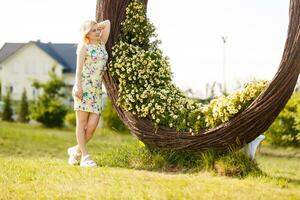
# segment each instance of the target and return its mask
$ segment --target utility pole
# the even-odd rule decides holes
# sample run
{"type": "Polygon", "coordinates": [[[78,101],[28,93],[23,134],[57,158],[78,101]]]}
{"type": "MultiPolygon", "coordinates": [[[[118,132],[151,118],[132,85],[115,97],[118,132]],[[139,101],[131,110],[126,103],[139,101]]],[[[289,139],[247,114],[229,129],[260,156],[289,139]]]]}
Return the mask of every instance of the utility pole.
{"type": "Polygon", "coordinates": [[[226,94],[227,94],[226,79],[226,43],[228,38],[227,36],[223,36],[221,37],[223,44],[223,82],[224,88],[223,93],[226,94]]]}

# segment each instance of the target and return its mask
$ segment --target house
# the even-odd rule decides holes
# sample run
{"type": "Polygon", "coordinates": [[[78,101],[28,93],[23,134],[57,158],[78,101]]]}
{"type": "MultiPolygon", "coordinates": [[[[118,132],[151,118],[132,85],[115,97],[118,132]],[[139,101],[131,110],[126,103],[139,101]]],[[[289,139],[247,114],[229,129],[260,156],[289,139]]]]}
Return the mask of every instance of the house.
{"type": "Polygon", "coordinates": [[[33,100],[39,93],[32,86],[32,80],[38,80],[44,82],[49,79],[48,72],[54,64],[56,67],[56,72],[58,76],[62,77],[69,89],[71,89],[75,81],[76,59],[76,51],[77,45],[72,43],[43,43],[39,41],[31,41],[27,43],[5,43],[0,50],[0,75],[2,96],[6,94],[8,88],[11,92],[11,98],[14,100],[20,100],[24,87],[26,90],[28,99],[33,100]]]}
{"type": "MultiPolygon", "coordinates": [[[[75,81],[76,63],[76,54],[77,44],[69,43],[43,43],[39,41],[31,41],[27,43],[5,43],[0,50],[0,70],[1,92],[4,96],[9,88],[12,100],[20,101],[24,87],[26,90],[28,100],[34,100],[39,95],[39,91],[38,91],[32,87],[32,80],[38,80],[42,82],[45,82],[50,79],[48,73],[54,64],[56,67],[55,71],[57,75],[63,78],[67,86],[68,98],[64,101],[72,106],[73,104],[73,99],[71,95],[71,91],[75,81]]],[[[102,108],[105,105],[107,96],[105,88],[104,87],[102,98],[102,108]]],[[[98,126],[103,127],[103,118],[101,117],[98,126]]],[[[0,101],[0,103],[4,103],[0,101]]]]}

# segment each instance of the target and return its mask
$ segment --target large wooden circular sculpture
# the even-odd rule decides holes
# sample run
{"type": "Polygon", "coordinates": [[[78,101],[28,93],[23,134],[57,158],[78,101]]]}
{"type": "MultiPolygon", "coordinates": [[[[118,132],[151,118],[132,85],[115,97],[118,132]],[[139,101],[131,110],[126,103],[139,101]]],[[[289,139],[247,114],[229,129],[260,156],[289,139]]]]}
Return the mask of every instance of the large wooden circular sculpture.
{"type": "MultiPolygon", "coordinates": [[[[107,90],[107,93],[113,104],[120,118],[133,134],[140,140],[151,147],[156,147],[160,149],[187,150],[188,151],[203,151],[208,149],[212,149],[218,151],[225,151],[232,147],[239,148],[251,141],[266,130],[272,123],[283,108],[292,94],[298,78],[300,67],[300,0],[290,0],[290,15],[287,39],[281,62],[277,72],[267,87],[255,100],[248,108],[226,123],[219,125],[218,127],[206,130],[196,135],[192,135],[188,132],[177,132],[169,127],[159,126],[156,133],[152,122],[145,118],[141,119],[134,116],[117,105],[118,91],[118,85],[112,76],[107,71],[104,77],[104,84],[107,90]]],[[[125,10],[131,0],[98,0],[96,12],[96,20],[109,19],[112,25],[111,33],[107,45],[107,50],[110,55],[112,47],[117,40],[120,33],[121,23],[124,20],[125,10]]],[[[147,0],[142,1],[147,7],[147,0]]]]}

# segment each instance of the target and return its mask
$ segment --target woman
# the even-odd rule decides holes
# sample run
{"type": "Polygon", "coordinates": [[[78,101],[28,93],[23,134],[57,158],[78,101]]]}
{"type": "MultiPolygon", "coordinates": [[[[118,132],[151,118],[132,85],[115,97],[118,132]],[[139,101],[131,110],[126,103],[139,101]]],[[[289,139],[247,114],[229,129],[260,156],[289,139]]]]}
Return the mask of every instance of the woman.
{"type": "Polygon", "coordinates": [[[78,44],[77,51],[77,62],[75,82],[72,93],[74,100],[74,109],[76,113],[76,133],[77,145],[68,149],[69,158],[67,162],[71,165],[79,164],[80,159],[80,166],[85,167],[93,167],[97,166],[96,162],[92,160],[87,150],[86,144],[91,139],[98,124],[102,109],[101,105],[102,83],[102,78],[104,70],[106,70],[106,64],[108,57],[105,47],[110,31],[110,21],[108,20],[98,23],[92,20],[87,20],[82,24],[81,29],[83,36],[83,40],[78,44]]]}

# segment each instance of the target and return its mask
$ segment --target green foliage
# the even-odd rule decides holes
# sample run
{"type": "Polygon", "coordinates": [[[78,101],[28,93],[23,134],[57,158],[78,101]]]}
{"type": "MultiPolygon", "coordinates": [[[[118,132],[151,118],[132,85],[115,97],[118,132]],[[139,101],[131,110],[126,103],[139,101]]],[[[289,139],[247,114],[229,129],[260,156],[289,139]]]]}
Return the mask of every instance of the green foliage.
{"type": "Polygon", "coordinates": [[[293,94],[291,98],[288,102],[285,107],[280,113],[274,122],[269,128],[266,132],[266,138],[270,143],[275,145],[292,146],[300,146],[300,91],[298,91],[293,94]]]}
{"type": "Polygon", "coordinates": [[[0,102],[2,99],[2,82],[0,80],[0,102]]]}
{"type": "Polygon", "coordinates": [[[250,173],[254,173],[258,174],[262,172],[261,171],[255,161],[251,161],[249,157],[246,156],[243,152],[239,151],[238,152],[234,151],[222,156],[214,162],[214,168],[218,175],[227,176],[233,176],[242,177],[246,176],[250,173]]]}
{"type": "Polygon", "coordinates": [[[13,117],[12,119],[13,114],[13,110],[11,104],[11,96],[10,91],[11,90],[7,89],[7,93],[5,97],[4,98],[4,109],[2,115],[2,120],[5,121],[13,121],[13,117]]]}
{"type": "Polygon", "coordinates": [[[257,82],[248,83],[243,89],[238,90],[231,94],[227,96],[223,96],[212,99],[209,104],[204,106],[203,111],[205,118],[207,127],[215,127],[227,121],[232,118],[237,114],[244,110],[250,105],[266,86],[268,82],[266,81],[261,81],[257,82]]]}
{"type": "Polygon", "coordinates": [[[117,130],[122,132],[127,131],[128,131],[127,127],[124,124],[120,119],[117,113],[113,107],[110,99],[108,98],[107,97],[106,104],[102,113],[104,123],[104,127],[117,130]]]}
{"type": "Polygon", "coordinates": [[[46,83],[42,83],[38,81],[33,81],[33,86],[37,89],[43,89],[43,94],[38,97],[37,101],[35,101],[31,108],[32,110],[32,118],[40,122],[44,125],[48,127],[61,127],[63,124],[65,116],[67,112],[66,106],[62,102],[61,98],[66,96],[62,91],[65,86],[64,81],[56,75],[55,70],[55,66],[51,69],[53,70],[49,71],[49,75],[50,79],[46,83]]]}
{"type": "Polygon", "coordinates": [[[261,172],[256,162],[247,157],[242,151],[234,152],[229,152],[226,154],[219,154],[213,151],[209,150],[205,152],[194,152],[182,151],[166,150],[150,149],[141,142],[131,145],[116,148],[115,152],[106,156],[99,158],[99,162],[104,166],[125,167],[130,166],[141,169],[153,170],[174,171],[189,172],[210,171],[223,176],[227,176],[244,177],[250,174],[259,174],[261,172]]]}
{"type": "MultiPolygon", "coordinates": [[[[150,46],[154,44],[150,42],[150,39],[156,36],[155,32],[155,28],[153,24],[150,23],[146,16],[146,10],[144,6],[138,1],[135,1],[137,0],[131,2],[126,10],[126,17],[125,21],[121,24],[122,28],[121,41],[132,44],[133,46],[137,46],[141,47],[144,49],[152,48],[150,46]]],[[[155,43],[160,43],[160,41],[156,40],[155,39],[155,43]]]]}
{"type": "Polygon", "coordinates": [[[72,126],[76,126],[76,113],[73,111],[74,112],[70,112],[65,116],[65,120],[68,124],[72,126]]]}
{"type": "Polygon", "coordinates": [[[110,72],[119,83],[119,97],[117,103],[127,111],[141,118],[147,118],[151,120],[156,128],[160,125],[172,127],[179,131],[185,131],[195,135],[204,129],[214,127],[229,120],[242,111],[257,97],[267,84],[267,81],[253,82],[246,86],[244,90],[239,91],[227,97],[218,97],[206,105],[194,99],[188,98],[172,82],[172,74],[168,58],[163,55],[162,51],[158,48],[159,40],[157,40],[154,27],[146,16],[146,11],[142,3],[138,0],[134,0],[127,6],[125,20],[122,24],[120,40],[113,46],[111,60],[108,65],[108,69],[110,72]]]}
{"type": "Polygon", "coordinates": [[[24,88],[21,98],[20,106],[19,108],[18,121],[24,123],[28,123],[30,119],[29,116],[29,107],[27,97],[26,89],[24,88]]]}

